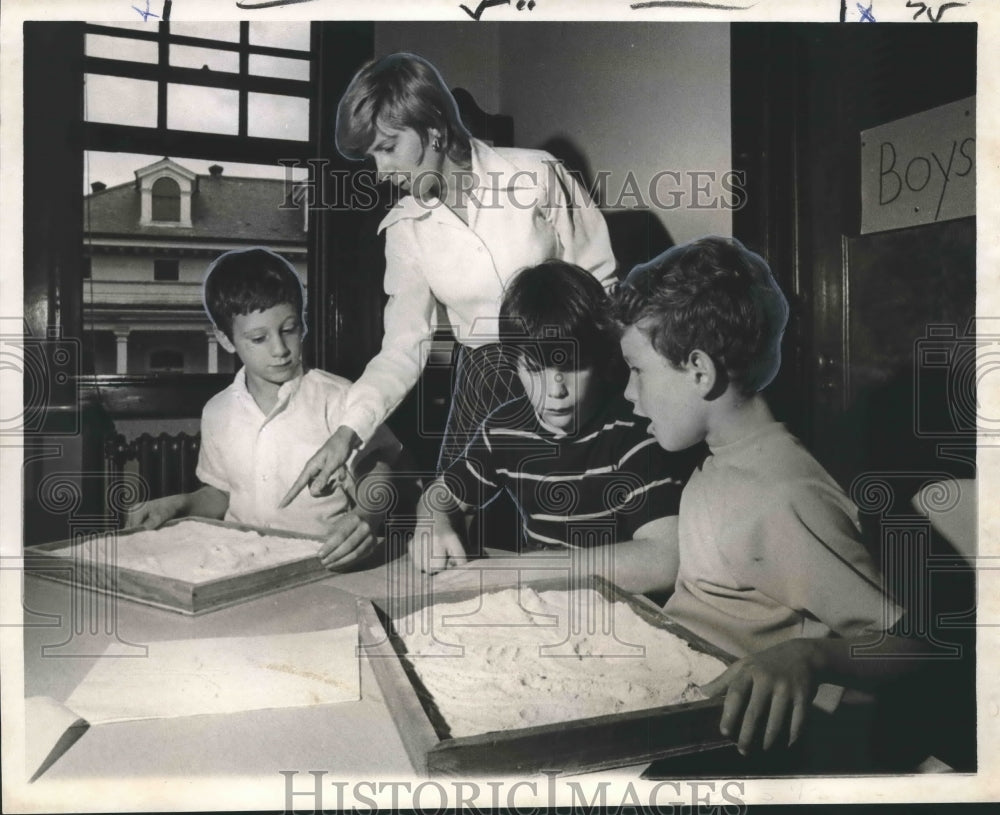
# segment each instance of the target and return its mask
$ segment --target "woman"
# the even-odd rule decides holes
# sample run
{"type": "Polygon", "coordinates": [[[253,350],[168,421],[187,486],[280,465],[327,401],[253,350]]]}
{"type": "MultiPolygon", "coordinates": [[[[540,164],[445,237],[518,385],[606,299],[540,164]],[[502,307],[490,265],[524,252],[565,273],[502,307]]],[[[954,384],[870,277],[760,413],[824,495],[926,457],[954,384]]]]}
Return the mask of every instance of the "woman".
{"type": "Polygon", "coordinates": [[[419,379],[433,332],[438,301],[445,306],[460,347],[451,408],[439,461],[439,470],[458,454],[487,414],[513,397],[517,374],[504,360],[497,342],[497,317],[504,286],[520,269],[554,257],[581,266],[608,288],[614,281],[615,264],[604,219],[572,176],[548,153],[532,150],[494,148],[471,137],[461,120],[454,99],[436,69],[420,56],[400,52],[369,63],[355,75],[339,104],[336,131],[337,149],[348,159],[373,158],[380,178],[389,180],[407,193],[379,225],[386,233],[384,337],[382,347],[349,391],[343,424],[308,462],[287,496],[288,502],[308,483],[313,494],[320,494],[337,471],[405,397],[419,379]]]}

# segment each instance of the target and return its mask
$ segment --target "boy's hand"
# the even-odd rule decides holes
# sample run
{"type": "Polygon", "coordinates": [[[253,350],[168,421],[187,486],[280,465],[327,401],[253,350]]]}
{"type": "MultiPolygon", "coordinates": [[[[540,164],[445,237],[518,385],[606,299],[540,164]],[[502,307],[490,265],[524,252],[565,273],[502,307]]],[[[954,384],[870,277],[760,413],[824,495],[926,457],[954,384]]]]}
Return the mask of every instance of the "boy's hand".
{"type": "Polygon", "coordinates": [[[787,641],[737,661],[718,677],[701,687],[702,692],[710,697],[726,691],[720,730],[723,735],[735,739],[740,752],[746,755],[753,747],[763,726],[763,749],[770,749],[784,732],[788,731],[788,745],[794,743],[801,733],[809,706],[817,689],[817,650],[815,641],[803,638],[787,641]]]}
{"type": "Polygon", "coordinates": [[[130,507],[126,515],[124,527],[126,529],[137,527],[148,529],[155,529],[161,526],[166,522],[184,513],[184,495],[173,495],[137,504],[130,507]]]}
{"type": "Polygon", "coordinates": [[[325,567],[332,570],[360,561],[374,549],[376,541],[368,522],[354,512],[346,512],[335,520],[325,542],[321,547],[318,554],[320,560],[325,567]]]}
{"type": "Polygon", "coordinates": [[[433,573],[467,564],[467,558],[461,539],[453,532],[443,531],[436,528],[429,533],[418,528],[410,542],[409,554],[415,565],[425,573],[433,573]]]}
{"type": "Polygon", "coordinates": [[[306,485],[310,485],[310,494],[315,497],[325,494],[329,481],[346,463],[355,449],[361,446],[361,440],[351,428],[341,425],[334,433],[307,462],[296,480],[278,505],[279,509],[288,506],[306,485]]]}

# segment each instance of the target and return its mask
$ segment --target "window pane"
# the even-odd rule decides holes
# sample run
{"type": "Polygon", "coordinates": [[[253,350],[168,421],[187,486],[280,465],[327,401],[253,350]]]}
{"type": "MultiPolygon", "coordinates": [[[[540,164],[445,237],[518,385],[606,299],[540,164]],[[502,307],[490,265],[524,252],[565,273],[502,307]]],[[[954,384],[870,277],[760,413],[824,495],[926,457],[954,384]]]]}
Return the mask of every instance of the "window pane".
{"type": "Polygon", "coordinates": [[[157,259],[154,262],[154,281],[179,281],[179,260],[157,259]]]}
{"type": "Polygon", "coordinates": [[[239,42],[239,22],[198,22],[180,23],[170,22],[170,35],[206,38],[210,40],[230,42],[239,42]]]}
{"type": "Polygon", "coordinates": [[[157,87],[156,82],[93,74],[86,74],[85,79],[85,120],[143,127],[157,127],[157,87]]]}
{"type": "Polygon", "coordinates": [[[238,92],[235,91],[177,84],[170,84],[168,90],[167,127],[173,129],[236,135],[238,131],[238,92]]]}
{"type": "Polygon", "coordinates": [[[303,141],[308,140],[309,112],[309,103],[307,99],[269,94],[249,93],[248,98],[248,135],[254,137],[276,138],[303,141]]]}
{"type": "Polygon", "coordinates": [[[222,51],[215,49],[201,48],[177,45],[170,45],[170,65],[178,67],[201,69],[206,67],[211,70],[238,73],[239,69],[239,56],[236,52],[222,51]]]}
{"type": "Polygon", "coordinates": [[[250,54],[249,59],[249,71],[251,75],[256,75],[308,81],[309,77],[309,62],[305,60],[291,59],[250,54]]]}
{"type": "Polygon", "coordinates": [[[152,211],[151,216],[153,221],[159,221],[176,222],[180,220],[180,187],[174,179],[168,178],[160,178],[153,183],[151,191],[152,199],[152,211]]]}
{"type": "Polygon", "coordinates": [[[119,37],[86,34],[85,52],[87,56],[154,64],[158,63],[158,46],[156,42],[119,37]]]}
{"type": "Polygon", "coordinates": [[[308,51],[310,47],[310,24],[306,22],[249,22],[249,41],[251,45],[258,45],[308,51]]]}

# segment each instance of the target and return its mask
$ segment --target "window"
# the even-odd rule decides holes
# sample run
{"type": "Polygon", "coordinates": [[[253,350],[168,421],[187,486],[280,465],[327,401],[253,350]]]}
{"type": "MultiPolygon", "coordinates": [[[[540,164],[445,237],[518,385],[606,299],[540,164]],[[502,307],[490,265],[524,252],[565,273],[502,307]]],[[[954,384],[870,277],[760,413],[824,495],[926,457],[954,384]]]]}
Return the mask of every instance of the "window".
{"type": "Polygon", "coordinates": [[[151,352],[149,356],[149,371],[160,373],[167,372],[183,372],[184,368],[184,353],[173,349],[159,349],[151,352]]]}
{"type": "Polygon", "coordinates": [[[280,250],[306,278],[308,234],[303,228],[305,207],[288,208],[288,182],[307,180],[306,161],[318,152],[309,139],[314,87],[309,81],[317,55],[313,48],[313,28],[309,22],[268,25],[199,22],[129,27],[84,23],[84,247],[93,256],[98,285],[88,285],[83,292],[83,328],[94,335],[124,323],[147,345],[131,356],[132,371],[116,366],[115,347],[95,349],[95,368],[126,373],[217,373],[229,357],[218,353],[201,301],[201,277],[210,262],[229,247],[262,244],[280,250]],[[293,171],[279,163],[290,159],[297,165],[293,171]],[[102,182],[101,196],[90,184],[102,182]]]}
{"type": "Polygon", "coordinates": [[[309,110],[312,87],[309,75],[314,58],[308,22],[271,24],[160,24],[155,30],[126,28],[96,24],[86,24],[85,63],[85,120],[89,123],[118,124],[153,130],[173,130],[274,140],[287,145],[267,145],[282,150],[275,158],[293,157],[302,151],[308,159],[309,110]],[[280,121],[281,125],[261,126],[258,116],[270,122],[280,121]],[[290,151],[288,143],[296,144],[299,149],[290,151]]]}
{"type": "Polygon", "coordinates": [[[154,281],[179,281],[179,260],[157,259],[154,262],[154,281]]]}
{"type": "Polygon", "coordinates": [[[178,222],[181,216],[180,193],[180,186],[174,179],[164,177],[156,180],[152,186],[152,220],[163,222],[178,222]]]}

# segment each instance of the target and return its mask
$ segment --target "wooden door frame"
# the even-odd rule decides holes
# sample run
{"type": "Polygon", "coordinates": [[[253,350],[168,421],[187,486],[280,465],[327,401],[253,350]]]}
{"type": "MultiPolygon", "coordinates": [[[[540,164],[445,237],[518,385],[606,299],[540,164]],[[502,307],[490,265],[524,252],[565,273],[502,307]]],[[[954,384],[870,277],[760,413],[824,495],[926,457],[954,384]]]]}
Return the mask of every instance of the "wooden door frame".
{"type": "Polygon", "coordinates": [[[768,391],[779,415],[825,465],[846,464],[837,434],[830,431],[853,405],[851,370],[851,290],[847,265],[849,241],[860,232],[860,131],[975,93],[974,49],[967,47],[975,26],[961,24],[937,27],[916,24],[893,26],[740,23],[731,25],[732,152],[735,170],[745,174],[746,205],[733,213],[733,234],[767,259],[791,304],[791,317],[783,347],[783,370],[768,391]]]}
{"type": "Polygon", "coordinates": [[[801,209],[800,100],[803,92],[802,57],[795,28],[770,24],[734,24],[731,28],[731,130],[733,165],[745,187],[745,205],[733,212],[733,235],[749,248],[764,256],[790,303],[790,317],[782,347],[782,368],[767,392],[776,415],[807,443],[812,439],[813,345],[815,310],[811,282],[802,265],[801,209]]]}

